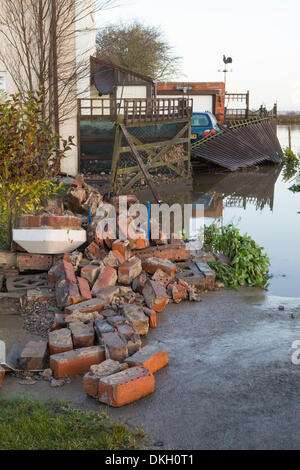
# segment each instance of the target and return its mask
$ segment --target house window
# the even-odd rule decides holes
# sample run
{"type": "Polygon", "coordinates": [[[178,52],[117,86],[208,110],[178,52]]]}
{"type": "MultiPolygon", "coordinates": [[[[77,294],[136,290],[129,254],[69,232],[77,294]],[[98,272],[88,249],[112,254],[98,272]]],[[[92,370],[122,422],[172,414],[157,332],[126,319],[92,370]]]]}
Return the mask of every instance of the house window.
{"type": "Polygon", "coordinates": [[[6,86],[6,72],[1,72],[0,70],[0,90],[5,92],[7,91],[6,86]]]}

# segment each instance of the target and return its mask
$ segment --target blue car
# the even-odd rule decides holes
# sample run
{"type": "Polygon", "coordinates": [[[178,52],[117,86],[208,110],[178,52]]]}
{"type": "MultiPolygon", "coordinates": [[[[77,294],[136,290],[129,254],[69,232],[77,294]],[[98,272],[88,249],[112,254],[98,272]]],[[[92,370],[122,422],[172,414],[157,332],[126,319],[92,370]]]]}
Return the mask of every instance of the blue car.
{"type": "Polygon", "coordinates": [[[192,142],[199,140],[207,136],[212,135],[220,131],[220,128],[217,121],[216,117],[210,112],[199,112],[197,113],[193,113],[192,121],[191,138],[192,142]]]}

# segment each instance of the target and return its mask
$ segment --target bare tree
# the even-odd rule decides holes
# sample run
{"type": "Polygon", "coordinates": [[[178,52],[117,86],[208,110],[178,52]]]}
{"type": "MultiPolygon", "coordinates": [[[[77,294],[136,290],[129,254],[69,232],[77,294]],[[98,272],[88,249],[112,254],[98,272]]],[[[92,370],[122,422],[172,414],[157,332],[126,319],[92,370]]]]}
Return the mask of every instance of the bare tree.
{"type": "Polygon", "coordinates": [[[148,76],[160,81],[176,77],[179,71],[180,58],[175,55],[172,48],[165,39],[161,30],[155,26],[147,26],[136,20],[128,24],[115,24],[109,25],[98,31],[97,38],[97,56],[108,61],[115,63],[123,67],[148,76]]]}
{"type": "Polygon", "coordinates": [[[79,36],[83,37],[93,29],[93,23],[91,19],[96,12],[114,6],[116,0],[0,0],[0,60],[12,78],[19,93],[23,95],[29,91],[44,90],[42,108],[44,116],[48,118],[58,133],[59,125],[75,110],[77,93],[84,92],[81,84],[84,78],[89,77],[89,54],[91,46],[82,40],[80,49],[76,43],[79,36]]]}

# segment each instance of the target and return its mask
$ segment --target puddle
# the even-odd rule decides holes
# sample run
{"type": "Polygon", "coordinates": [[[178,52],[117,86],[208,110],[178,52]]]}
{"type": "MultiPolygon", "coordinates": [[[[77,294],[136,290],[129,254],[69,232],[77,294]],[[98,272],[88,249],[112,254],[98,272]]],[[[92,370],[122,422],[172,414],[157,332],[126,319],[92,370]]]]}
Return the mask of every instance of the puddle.
{"type": "Polygon", "coordinates": [[[258,323],[245,329],[238,329],[238,331],[222,335],[222,336],[212,340],[208,348],[201,355],[201,360],[208,365],[221,366],[226,364],[231,366],[235,365],[239,367],[245,368],[256,365],[264,365],[278,361],[291,362],[291,358],[293,351],[292,346],[293,342],[300,339],[300,326],[298,322],[267,321],[258,323]]]}

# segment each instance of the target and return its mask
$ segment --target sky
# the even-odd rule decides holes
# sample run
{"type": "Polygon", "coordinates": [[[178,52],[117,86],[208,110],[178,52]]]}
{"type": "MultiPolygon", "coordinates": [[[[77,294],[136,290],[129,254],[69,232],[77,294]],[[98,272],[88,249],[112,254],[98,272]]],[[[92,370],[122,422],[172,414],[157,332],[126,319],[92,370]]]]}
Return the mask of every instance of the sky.
{"type": "Polygon", "coordinates": [[[227,74],[227,92],[243,92],[250,91],[250,107],[257,110],[262,103],[270,109],[276,101],[280,110],[300,110],[300,0],[215,0],[211,1],[191,0],[115,0],[118,6],[98,13],[96,19],[97,28],[113,23],[126,22],[137,19],[148,25],[159,26],[168,42],[173,46],[175,55],[182,57],[180,81],[223,81],[223,74],[217,70],[223,70],[223,54],[233,57],[232,72],[227,74]]]}

